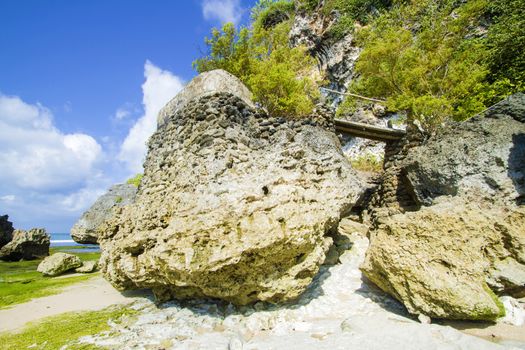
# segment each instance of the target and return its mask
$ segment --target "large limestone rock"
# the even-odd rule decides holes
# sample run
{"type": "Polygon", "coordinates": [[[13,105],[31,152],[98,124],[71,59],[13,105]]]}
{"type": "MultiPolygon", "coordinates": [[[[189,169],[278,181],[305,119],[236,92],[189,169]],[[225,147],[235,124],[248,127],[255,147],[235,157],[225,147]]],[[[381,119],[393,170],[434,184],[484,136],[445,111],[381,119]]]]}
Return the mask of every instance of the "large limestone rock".
{"type": "Polygon", "coordinates": [[[218,69],[202,73],[195,78],[164,107],[160,111],[157,120],[159,126],[165,123],[170,116],[174,115],[191,100],[201,97],[213,94],[217,92],[225,92],[230,93],[238,97],[248,106],[254,107],[252,100],[252,94],[247,88],[239,79],[223,69],[218,69]]]}
{"type": "Polygon", "coordinates": [[[0,216],[0,248],[2,247],[11,241],[13,237],[13,233],[14,229],[12,224],[8,219],[8,215],[2,215],[4,216],[0,216]]]}
{"type": "Polygon", "coordinates": [[[113,215],[114,208],[130,204],[134,199],[137,191],[137,187],[131,184],[118,184],[113,186],[93,204],[89,210],[87,210],[71,229],[71,237],[75,242],[83,244],[98,244],[99,227],[113,215]]]}
{"type": "Polygon", "coordinates": [[[470,319],[494,319],[503,315],[503,308],[495,294],[525,295],[525,208],[524,204],[525,186],[525,124],[518,118],[512,105],[525,106],[525,95],[512,97],[482,118],[476,118],[464,123],[451,123],[440,130],[419,147],[409,149],[403,160],[398,160],[385,176],[383,196],[387,197],[387,188],[395,182],[394,192],[407,194],[411,198],[394,210],[387,200],[383,203],[390,208],[376,208],[373,214],[375,226],[370,235],[371,245],[361,268],[369,279],[404,303],[410,312],[441,318],[470,319]],[[393,173],[398,179],[392,182],[393,173]]]}
{"type": "Polygon", "coordinates": [[[37,267],[37,271],[47,276],[57,276],[65,272],[81,267],[83,264],[79,257],[71,254],[63,253],[59,252],[45,258],[37,267]]]}
{"type": "Polygon", "coordinates": [[[107,223],[104,233],[99,240],[102,252],[101,268],[106,278],[119,289],[151,288],[159,299],[199,297],[220,298],[240,305],[260,300],[279,302],[298,297],[312,281],[332,244],[330,234],[337,226],[341,213],[349,209],[357,199],[362,186],[340,149],[340,145],[334,134],[319,126],[324,120],[295,120],[275,119],[253,109],[242,99],[228,92],[201,96],[188,102],[165,122],[151,138],[142,183],[134,203],[121,209],[119,214],[107,223]]]}
{"type": "Polygon", "coordinates": [[[35,228],[28,231],[20,230],[15,230],[13,234],[13,238],[10,242],[0,249],[0,260],[9,261],[30,260],[37,259],[49,255],[50,237],[46,232],[45,229],[39,229],[35,228]]]}

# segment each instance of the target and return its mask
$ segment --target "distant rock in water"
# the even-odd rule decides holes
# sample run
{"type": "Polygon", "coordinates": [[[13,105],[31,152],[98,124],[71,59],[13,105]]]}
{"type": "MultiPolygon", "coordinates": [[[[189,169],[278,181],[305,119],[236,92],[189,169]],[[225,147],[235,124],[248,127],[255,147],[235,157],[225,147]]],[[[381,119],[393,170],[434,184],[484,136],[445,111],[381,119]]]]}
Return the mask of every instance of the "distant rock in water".
{"type": "Polygon", "coordinates": [[[227,89],[203,95],[200,90],[180,92],[187,100],[182,108],[169,109],[171,103],[161,112],[159,129],[149,140],[144,176],[135,202],[118,210],[118,214],[108,221],[99,240],[101,247],[101,268],[106,278],[119,289],[150,288],[161,301],[172,298],[213,297],[244,305],[259,300],[278,302],[290,300],[299,296],[313,280],[333,243],[330,235],[336,228],[341,215],[356,202],[363,186],[343,154],[337,137],[326,128],[333,128],[330,121],[321,116],[315,120],[273,118],[253,108],[244,98],[231,93],[231,87],[239,84],[238,80],[220,72],[209,72],[224,77],[222,83],[227,89]]]}
{"type": "Polygon", "coordinates": [[[13,238],[10,242],[0,249],[0,260],[9,261],[30,260],[41,258],[49,255],[50,237],[44,229],[35,228],[28,231],[20,230],[15,230],[13,234],[13,238]]]}
{"type": "Polygon", "coordinates": [[[4,216],[0,216],[0,248],[2,247],[11,241],[13,237],[13,233],[14,229],[12,223],[13,222],[8,221],[8,215],[2,215],[4,216]]]}
{"type": "Polygon", "coordinates": [[[78,256],[74,255],[60,252],[52,255],[44,259],[37,267],[37,271],[47,276],[57,276],[65,272],[75,269],[79,268],[84,265],[78,256]]]}
{"type": "Polygon", "coordinates": [[[439,130],[420,146],[411,148],[409,142],[405,146],[405,151],[389,164],[373,201],[372,215],[375,226],[370,235],[371,244],[361,268],[370,280],[404,303],[411,313],[441,318],[494,320],[503,314],[503,306],[494,293],[520,297],[525,295],[525,128],[523,121],[525,94],[512,97],[487,112],[485,117],[478,117],[462,123],[450,123],[439,130]]]}
{"type": "Polygon", "coordinates": [[[98,236],[101,225],[113,215],[113,209],[119,207],[130,204],[134,199],[137,191],[137,187],[131,184],[118,184],[111,187],[107,193],[98,198],[88,211],[85,212],[71,230],[71,236],[74,241],[81,244],[98,244],[98,236]]]}

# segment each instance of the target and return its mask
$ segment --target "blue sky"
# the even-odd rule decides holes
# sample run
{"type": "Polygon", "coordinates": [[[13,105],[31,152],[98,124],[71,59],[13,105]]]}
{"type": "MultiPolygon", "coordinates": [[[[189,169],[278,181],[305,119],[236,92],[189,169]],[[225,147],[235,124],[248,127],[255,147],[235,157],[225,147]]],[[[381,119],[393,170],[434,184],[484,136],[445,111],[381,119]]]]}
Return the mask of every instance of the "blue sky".
{"type": "Polygon", "coordinates": [[[59,0],[0,0],[0,215],[8,214],[16,228],[44,227],[51,232],[67,232],[86,208],[112,184],[123,181],[141,170],[145,141],[154,130],[157,111],[195,75],[190,63],[206,49],[202,39],[215,27],[226,21],[233,21],[238,25],[247,24],[250,10],[256,0],[97,0],[81,1],[59,0]]]}

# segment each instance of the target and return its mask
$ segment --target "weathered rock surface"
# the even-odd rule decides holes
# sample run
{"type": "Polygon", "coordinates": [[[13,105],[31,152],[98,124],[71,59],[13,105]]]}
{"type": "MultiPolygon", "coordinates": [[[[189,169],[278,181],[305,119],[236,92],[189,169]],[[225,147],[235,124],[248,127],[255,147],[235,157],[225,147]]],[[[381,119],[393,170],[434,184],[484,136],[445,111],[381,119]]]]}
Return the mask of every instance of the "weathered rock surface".
{"type": "MultiPolygon", "coordinates": [[[[491,111],[483,118],[476,118],[464,123],[450,123],[418,147],[408,149],[405,155],[389,164],[380,192],[380,207],[372,210],[375,226],[370,235],[371,243],[362,270],[372,281],[404,303],[410,312],[434,317],[464,319],[494,319],[502,315],[502,305],[493,292],[521,297],[525,292],[525,209],[523,205],[525,172],[525,125],[509,111],[510,105],[503,103],[498,106],[498,112],[491,111]]],[[[525,95],[512,97],[513,105],[518,100],[525,107],[525,95]]]]}
{"type": "Polygon", "coordinates": [[[307,120],[297,121],[271,118],[251,108],[244,100],[227,92],[208,95],[192,100],[168,118],[150,140],[144,175],[135,202],[121,209],[120,215],[109,221],[100,241],[102,250],[101,268],[108,280],[119,289],[151,288],[159,298],[215,297],[241,304],[262,300],[276,302],[290,300],[300,295],[316,275],[332,242],[329,235],[336,227],[342,212],[348,210],[357,199],[362,186],[340,149],[340,145],[334,134],[317,125],[324,123],[330,127],[326,120],[307,120]]]}
{"type": "Polygon", "coordinates": [[[81,267],[83,264],[79,257],[71,254],[59,252],[45,258],[37,267],[37,271],[47,276],[57,276],[65,272],[81,267]]]}
{"type": "Polygon", "coordinates": [[[80,273],[91,273],[96,271],[98,267],[98,261],[84,261],[81,266],[75,269],[75,272],[80,273]]]}
{"type": "Polygon", "coordinates": [[[7,244],[0,249],[0,260],[9,261],[30,260],[37,259],[49,255],[50,237],[46,232],[45,229],[39,229],[35,228],[28,231],[20,230],[15,230],[13,234],[13,239],[7,244]]]}
{"type": "Polygon", "coordinates": [[[159,126],[164,124],[170,117],[174,115],[190,101],[197,98],[220,92],[227,92],[239,97],[247,106],[254,107],[252,100],[252,94],[247,88],[239,79],[223,69],[217,69],[200,74],[195,78],[164,107],[160,111],[157,120],[159,126]]]}
{"type": "Polygon", "coordinates": [[[89,210],[84,213],[71,229],[71,237],[75,242],[83,244],[97,244],[98,240],[99,230],[102,224],[112,216],[114,208],[130,204],[134,199],[137,191],[137,187],[131,184],[118,184],[113,186],[93,204],[89,210]]]}
{"type": "Polygon", "coordinates": [[[12,224],[8,219],[8,215],[2,215],[4,216],[0,216],[0,248],[2,247],[11,241],[13,237],[13,233],[14,229],[12,224]]]}

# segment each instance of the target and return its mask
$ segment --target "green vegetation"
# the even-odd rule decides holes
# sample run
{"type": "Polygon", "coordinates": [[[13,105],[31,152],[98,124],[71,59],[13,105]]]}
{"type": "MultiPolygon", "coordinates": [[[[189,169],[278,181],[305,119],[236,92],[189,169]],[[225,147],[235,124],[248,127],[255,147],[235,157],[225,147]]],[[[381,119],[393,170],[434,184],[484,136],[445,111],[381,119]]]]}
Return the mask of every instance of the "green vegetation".
{"type": "Polygon", "coordinates": [[[142,179],[143,175],[144,174],[137,174],[132,178],[128,179],[126,183],[129,184],[133,185],[138,188],[142,179]]]}
{"type": "MultiPolygon", "coordinates": [[[[524,90],[525,55],[521,48],[525,43],[524,24],[524,0],[503,1],[473,0],[465,2],[453,0],[394,0],[390,8],[357,32],[358,42],[364,49],[356,65],[356,72],[361,76],[351,87],[351,91],[365,96],[385,99],[389,111],[404,111],[410,119],[418,119],[426,128],[431,128],[449,118],[464,120],[480,112],[494,103],[515,92],[524,90]],[[488,14],[493,14],[493,25],[489,26],[488,35],[483,34],[488,14]]],[[[357,101],[350,96],[342,106],[343,111],[353,109],[357,101]]]]}
{"type": "MultiPolygon", "coordinates": [[[[97,274],[90,274],[60,278],[44,277],[41,273],[36,271],[36,269],[41,260],[30,260],[32,261],[9,262],[0,262],[0,309],[4,308],[36,298],[58,293],[65,287],[75,283],[87,280],[97,274]]],[[[74,254],[78,256],[84,261],[92,260],[96,260],[100,257],[100,252],[79,252],[74,254]]],[[[70,250],[78,247],[57,247],[50,249],[50,254],[61,251],[70,250]]]]}
{"type": "Polygon", "coordinates": [[[237,31],[232,23],[226,23],[221,30],[213,29],[211,38],[206,38],[205,42],[208,47],[208,55],[193,61],[193,67],[200,73],[216,69],[223,69],[238,77],[252,91],[254,100],[266,108],[272,116],[293,116],[300,117],[310,114],[319,95],[317,83],[315,76],[316,66],[315,61],[308,53],[304,47],[289,48],[288,35],[291,27],[293,12],[293,4],[289,1],[282,1],[260,0],[252,12],[253,29],[243,28],[237,31]]]}
{"type": "Polygon", "coordinates": [[[358,158],[351,160],[351,164],[353,168],[360,171],[369,172],[381,172],[383,169],[383,159],[374,155],[370,153],[366,153],[359,156],[358,158]]]}
{"type": "Polygon", "coordinates": [[[20,333],[6,333],[0,334],[0,344],[2,344],[2,349],[26,349],[31,346],[36,349],[59,349],[65,346],[68,349],[98,349],[100,348],[92,345],[79,343],[78,339],[83,336],[96,334],[105,331],[110,330],[108,323],[109,320],[120,322],[124,322],[126,318],[133,317],[137,312],[128,308],[120,307],[112,307],[99,311],[71,313],[66,313],[56,316],[46,318],[39,322],[30,324],[23,329],[20,333]]]}
{"type": "Polygon", "coordinates": [[[123,198],[121,196],[117,196],[115,200],[115,204],[116,202],[117,204],[122,202],[123,200],[123,198]]]}

